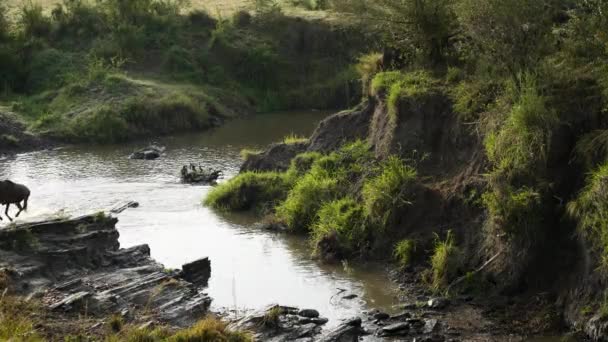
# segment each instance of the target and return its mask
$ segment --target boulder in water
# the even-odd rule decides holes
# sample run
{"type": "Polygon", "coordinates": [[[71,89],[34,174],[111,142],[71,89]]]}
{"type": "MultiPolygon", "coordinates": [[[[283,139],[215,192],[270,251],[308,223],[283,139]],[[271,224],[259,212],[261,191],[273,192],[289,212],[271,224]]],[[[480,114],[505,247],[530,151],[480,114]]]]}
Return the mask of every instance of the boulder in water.
{"type": "Polygon", "coordinates": [[[141,150],[137,151],[133,153],[129,156],[129,159],[148,160],[152,160],[156,159],[160,157],[165,148],[155,145],[151,145],[141,150]]]}

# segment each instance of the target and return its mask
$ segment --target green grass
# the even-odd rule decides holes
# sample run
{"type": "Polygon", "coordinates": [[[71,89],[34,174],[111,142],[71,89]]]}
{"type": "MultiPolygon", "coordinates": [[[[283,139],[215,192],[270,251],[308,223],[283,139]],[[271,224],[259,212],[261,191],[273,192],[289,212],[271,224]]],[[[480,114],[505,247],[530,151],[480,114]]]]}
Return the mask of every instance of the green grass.
{"type": "MultiPolygon", "coordinates": [[[[316,220],[318,211],[324,203],[337,199],[345,195],[351,185],[350,180],[356,179],[361,176],[367,164],[371,161],[372,155],[369,146],[360,140],[343,146],[340,150],[319,158],[316,154],[305,155],[309,161],[313,161],[309,171],[296,181],[294,188],[289,192],[287,199],[276,208],[277,217],[286,223],[291,230],[304,232],[309,231],[316,220]]],[[[298,164],[294,164],[292,169],[296,168],[298,164]]],[[[289,175],[297,172],[288,172],[289,175]]]]}
{"type": "Polygon", "coordinates": [[[17,297],[8,296],[4,294],[0,294],[0,340],[7,341],[11,341],[15,340],[33,342],[40,342],[44,341],[35,328],[37,321],[33,315],[41,309],[33,303],[24,301],[17,297]]]}
{"type": "Polygon", "coordinates": [[[318,212],[318,221],[313,225],[311,233],[311,239],[314,246],[318,246],[323,240],[334,239],[337,241],[337,247],[340,248],[339,254],[344,257],[351,256],[365,247],[364,245],[368,240],[368,226],[363,207],[356,200],[350,197],[340,199],[329,202],[325,202],[318,212]]]}
{"type": "Polygon", "coordinates": [[[511,237],[530,238],[534,237],[537,233],[536,231],[542,221],[542,199],[541,195],[537,190],[528,187],[516,188],[509,186],[499,188],[496,185],[482,196],[483,201],[493,222],[511,237]]]}
{"type": "Polygon", "coordinates": [[[283,142],[284,144],[291,145],[303,143],[307,143],[308,142],[308,138],[303,136],[299,136],[294,134],[287,135],[289,136],[284,137],[283,142]]]}
{"type": "Polygon", "coordinates": [[[434,248],[430,261],[431,266],[429,283],[430,287],[433,291],[437,292],[449,285],[449,283],[455,276],[461,263],[459,250],[455,243],[453,232],[448,231],[445,240],[441,240],[437,235],[434,248]]]}
{"type": "Polygon", "coordinates": [[[381,173],[377,176],[367,180],[364,185],[362,192],[365,211],[367,216],[371,218],[379,227],[384,228],[390,225],[396,214],[405,206],[411,204],[413,200],[411,190],[417,179],[417,172],[413,167],[406,165],[404,161],[395,156],[391,156],[387,161],[383,163],[381,173]]]}
{"type": "Polygon", "coordinates": [[[579,232],[589,240],[592,244],[594,249],[598,251],[600,256],[600,265],[601,269],[604,273],[608,272],[608,190],[607,186],[608,182],[608,163],[604,163],[590,174],[587,178],[586,185],[574,200],[568,204],[568,214],[577,220],[579,232]]]}
{"type": "Polygon", "coordinates": [[[406,73],[399,71],[389,71],[376,74],[371,83],[371,91],[372,95],[384,94],[386,96],[389,115],[393,124],[397,121],[398,111],[401,101],[408,98],[415,99],[419,99],[431,93],[437,87],[437,82],[427,71],[418,71],[406,73]]]}
{"type": "Polygon", "coordinates": [[[333,200],[342,193],[339,180],[326,170],[313,166],[311,172],[305,175],[295,183],[295,185],[288,195],[285,201],[276,207],[276,214],[279,219],[286,223],[289,228],[295,231],[302,231],[306,232],[316,219],[317,212],[325,202],[333,200]]]}
{"type": "Polygon", "coordinates": [[[405,268],[411,265],[414,255],[416,251],[416,241],[409,239],[405,239],[398,242],[395,246],[393,250],[393,256],[401,268],[405,268]]]}
{"type": "Polygon", "coordinates": [[[248,333],[229,330],[227,324],[217,319],[209,317],[200,321],[191,327],[178,332],[166,340],[168,342],[216,342],[220,341],[233,342],[252,342],[253,340],[252,336],[248,333]]]}
{"type": "Polygon", "coordinates": [[[286,197],[288,192],[292,186],[292,182],[283,174],[275,172],[258,173],[254,172],[246,172],[238,175],[232,179],[225,183],[220,184],[211,191],[204,200],[204,205],[217,209],[235,211],[243,211],[256,208],[259,209],[279,202],[286,197]]]}

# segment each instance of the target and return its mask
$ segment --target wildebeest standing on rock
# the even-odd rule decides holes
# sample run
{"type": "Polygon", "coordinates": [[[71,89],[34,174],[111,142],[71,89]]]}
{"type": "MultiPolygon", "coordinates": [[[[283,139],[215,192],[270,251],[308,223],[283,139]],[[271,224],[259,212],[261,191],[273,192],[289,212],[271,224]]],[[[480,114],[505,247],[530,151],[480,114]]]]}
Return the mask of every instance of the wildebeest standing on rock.
{"type": "MultiPolygon", "coordinates": [[[[27,210],[28,201],[30,194],[30,190],[24,185],[15,183],[9,180],[0,181],[0,205],[6,205],[5,215],[10,221],[14,220],[9,216],[8,211],[11,204],[15,204],[19,210],[15,217],[18,217],[23,210],[27,210]],[[23,206],[20,204],[23,200],[23,206]]],[[[0,215],[0,221],[2,218],[0,215]]]]}

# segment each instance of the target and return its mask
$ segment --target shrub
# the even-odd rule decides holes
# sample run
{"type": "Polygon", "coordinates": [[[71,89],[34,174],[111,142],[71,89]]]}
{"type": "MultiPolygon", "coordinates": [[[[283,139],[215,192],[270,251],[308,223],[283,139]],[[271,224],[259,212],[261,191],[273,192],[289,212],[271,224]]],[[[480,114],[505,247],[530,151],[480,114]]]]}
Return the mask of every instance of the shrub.
{"type": "Polygon", "coordinates": [[[29,66],[29,74],[27,82],[28,90],[30,92],[35,92],[47,89],[55,89],[63,84],[66,74],[73,71],[72,68],[73,60],[71,55],[59,51],[51,48],[40,51],[34,54],[29,66]]]}
{"type": "Polygon", "coordinates": [[[295,231],[306,231],[316,219],[317,212],[323,204],[325,202],[335,199],[340,191],[340,185],[337,178],[326,170],[322,169],[317,166],[313,166],[313,170],[297,181],[284,202],[279,205],[276,209],[277,216],[280,220],[284,221],[289,228],[295,231]]]}
{"type": "Polygon", "coordinates": [[[210,192],[204,200],[204,204],[217,209],[241,211],[264,206],[280,201],[285,198],[292,185],[283,174],[272,172],[262,173],[246,172],[240,174],[227,182],[219,185],[210,192]]]}
{"type": "Polygon", "coordinates": [[[367,226],[363,206],[351,197],[346,197],[341,199],[324,203],[318,212],[318,219],[312,228],[312,240],[314,245],[318,246],[319,242],[330,237],[336,237],[341,256],[348,256],[364,248],[368,240],[367,226]]]}
{"type": "MultiPolygon", "coordinates": [[[[350,186],[352,186],[351,182],[359,178],[365,169],[372,157],[369,145],[362,141],[359,141],[345,145],[339,150],[321,158],[314,154],[305,155],[314,161],[309,172],[297,180],[294,187],[289,193],[286,200],[276,208],[278,218],[284,221],[291,229],[305,231],[310,228],[317,218],[317,212],[322,206],[324,202],[332,201],[343,196],[350,186]]],[[[288,175],[297,174],[293,166],[288,175]]]]}
{"type": "Polygon", "coordinates": [[[389,113],[392,123],[397,119],[399,102],[405,98],[418,98],[429,94],[437,82],[426,71],[421,71],[406,73],[398,71],[390,71],[377,74],[372,81],[371,91],[373,95],[386,94],[389,113]]]}
{"type": "Polygon", "coordinates": [[[321,158],[322,158],[322,154],[315,152],[304,152],[306,153],[299,154],[291,160],[290,167],[287,173],[289,177],[294,177],[296,178],[302,176],[308,172],[311,168],[314,163],[321,158]]]}
{"type": "Polygon", "coordinates": [[[74,119],[70,124],[69,130],[76,140],[102,143],[126,141],[129,137],[129,127],[127,121],[115,110],[110,107],[105,105],[98,108],[91,113],[82,115],[74,119]]]}
{"type": "Polygon", "coordinates": [[[437,234],[434,249],[430,262],[431,266],[430,283],[431,289],[436,292],[449,285],[449,283],[457,273],[460,265],[460,259],[459,250],[455,244],[454,237],[451,231],[448,232],[445,240],[441,240],[437,234]]]}
{"type": "Polygon", "coordinates": [[[608,171],[608,163],[604,163],[592,172],[587,179],[587,183],[575,200],[569,203],[567,208],[569,215],[577,220],[579,232],[589,240],[600,255],[600,264],[604,272],[608,272],[608,171]]]}
{"type": "Polygon", "coordinates": [[[486,151],[489,159],[494,165],[495,174],[504,176],[507,181],[515,176],[522,175],[536,176],[544,169],[548,152],[548,148],[553,131],[560,122],[555,112],[547,107],[546,98],[539,94],[535,81],[531,76],[524,74],[518,98],[502,128],[497,132],[489,134],[485,141],[486,151]]]}
{"type": "Polygon", "coordinates": [[[44,15],[42,6],[34,3],[30,1],[25,3],[21,9],[19,20],[19,27],[21,27],[26,38],[44,37],[50,34],[52,27],[50,18],[44,15]]]}
{"type": "Polygon", "coordinates": [[[539,224],[542,222],[542,207],[541,194],[533,189],[526,187],[515,189],[510,186],[506,186],[499,189],[495,187],[491,190],[483,195],[483,201],[493,221],[508,234],[513,237],[528,238],[534,237],[539,224]]]}
{"type": "Polygon", "coordinates": [[[25,336],[28,342],[40,342],[44,341],[38,334],[35,327],[36,321],[33,317],[34,313],[39,310],[33,303],[24,301],[19,298],[0,294],[0,340],[7,341],[12,341],[16,338],[20,340],[25,336]]]}
{"type": "Polygon", "coordinates": [[[477,119],[480,114],[486,111],[496,98],[499,88],[497,83],[478,80],[467,80],[461,82],[456,86],[452,88],[451,94],[454,102],[454,110],[458,113],[461,120],[466,121],[473,121],[477,119]]]}
{"type": "Polygon", "coordinates": [[[412,198],[411,190],[417,179],[417,173],[415,169],[407,165],[399,158],[395,156],[391,156],[382,166],[382,171],[378,176],[370,179],[365,183],[362,191],[363,195],[363,199],[366,215],[374,222],[384,229],[391,223],[398,211],[406,205],[411,204],[412,198]]]}
{"type": "Polygon", "coordinates": [[[393,251],[393,255],[396,260],[401,268],[405,268],[410,265],[414,256],[416,249],[416,242],[410,239],[406,239],[398,242],[395,246],[393,251]]]}

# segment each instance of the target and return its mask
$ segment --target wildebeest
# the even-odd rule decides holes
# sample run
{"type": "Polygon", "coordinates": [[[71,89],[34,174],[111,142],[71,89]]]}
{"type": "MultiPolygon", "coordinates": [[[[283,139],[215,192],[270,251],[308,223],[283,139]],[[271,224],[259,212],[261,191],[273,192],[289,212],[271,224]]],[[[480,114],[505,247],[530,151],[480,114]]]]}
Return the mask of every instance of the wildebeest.
{"type": "MultiPolygon", "coordinates": [[[[11,204],[15,204],[19,210],[15,217],[18,217],[23,210],[27,210],[28,201],[30,194],[30,190],[26,186],[19,184],[13,182],[9,180],[0,181],[0,205],[6,205],[5,216],[11,221],[13,220],[8,213],[9,208],[11,204]],[[23,206],[20,204],[23,200],[23,206]]],[[[0,215],[0,221],[2,218],[0,215]]]]}

